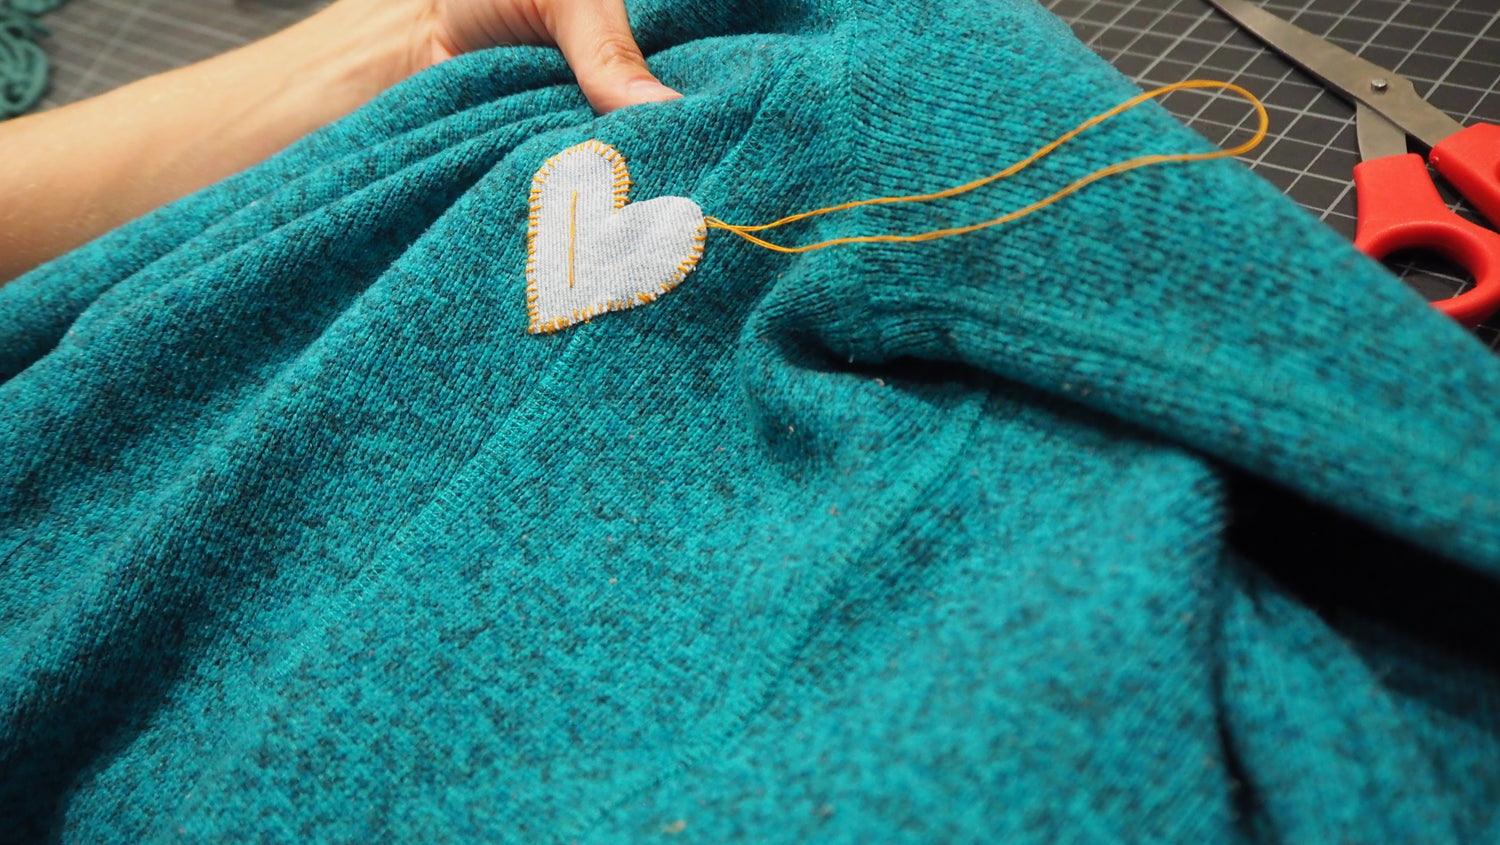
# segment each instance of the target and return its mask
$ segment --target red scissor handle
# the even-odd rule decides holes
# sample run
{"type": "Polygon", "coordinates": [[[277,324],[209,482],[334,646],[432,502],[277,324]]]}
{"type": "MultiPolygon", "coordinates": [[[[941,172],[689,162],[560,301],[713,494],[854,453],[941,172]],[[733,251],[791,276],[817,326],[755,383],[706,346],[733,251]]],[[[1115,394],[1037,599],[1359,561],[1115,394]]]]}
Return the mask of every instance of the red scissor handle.
{"type": "MultiPolygon", "coordinates": [[[[1453,214],[1437,192],[1421,156],[1412,153],[1366,160],[1355,167],[1354,174],[1358,201],[1356,247],[1377,260],[1404,249],[1424,249],[1437,252],[1463,266],[1476,279],[1474,288],[1458,296],[1432,303],[1464,326],[1475,326],[1500,309],[1500,235],[1453,214]]],[[[1465,196],[1477,196],[1465,190],[1465,196]]]]}
{"type": "Polygon", "coordinates": [[[1500,227],[1500,125],[1477,124],[1455,133],[1437,144],[1429,153],[1429,160],[1439,173],[1494,224],[1500,227]]]}

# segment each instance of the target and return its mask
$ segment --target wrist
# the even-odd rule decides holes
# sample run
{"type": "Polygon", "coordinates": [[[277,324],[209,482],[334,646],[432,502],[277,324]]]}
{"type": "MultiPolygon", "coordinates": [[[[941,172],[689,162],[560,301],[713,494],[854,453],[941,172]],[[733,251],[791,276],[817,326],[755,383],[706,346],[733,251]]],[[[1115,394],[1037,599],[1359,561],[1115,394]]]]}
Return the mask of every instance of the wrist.
{"type": "Polygon", "coordinates": [[[326,111],[340,111],[332,119],[353,110],[381,92],[431,64],[431,46],[436,18],[433,0],[339,0],[313,16],[250,48],[263,47],[299,70],[294,85],[322,101],[326,111]]]}
{"type": "Polygon", "coordinates": [[[161,87],[185,107],[178,128],[163,120],[148,129],[174,140],[157,160],[161,187],[178,196],[271,156],[299,138],[349,114],[392,85],[419,69],[417,49],[429,0],[339,0],[313,16],[270,37],[206,61],[144,82],[161,87]],[[189,106],[195,99],[215,102],[215,108],[207,112],[189,106]]]}
{"type": "Polygon", "coordinates": [[[388,87],[433,63],[434,0],[340,0],[312,17],[266,39],[194,65],[143,79],[95,98],[7,123],[0,138],[0,282],[141,214],[267,158],[308,133],[348,114],[388,87]]]}

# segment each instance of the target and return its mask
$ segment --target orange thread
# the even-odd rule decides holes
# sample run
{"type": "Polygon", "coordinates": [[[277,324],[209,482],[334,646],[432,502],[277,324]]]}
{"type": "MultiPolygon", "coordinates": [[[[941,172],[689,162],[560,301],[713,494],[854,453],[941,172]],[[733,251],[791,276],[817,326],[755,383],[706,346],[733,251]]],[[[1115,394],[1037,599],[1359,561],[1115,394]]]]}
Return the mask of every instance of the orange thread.
{"type": "Polygon", "coordinates": [[[576,188],[573,192],[570,207],[569,242],[568,267],[570,288],[574,286],[574,259],[576,220],[576,204],[578,191],[576,188]]]}
{"type": "Polygon", "coordinates": [[[952,188],[926,194],[881,197],[854,201],[791,215],[769,223],[756,225],[731,224],[710,216],[704,218],[707,227],[725,230],[759,246],[782,253],[802,253],[842,244],[881,242],[921,242],[965,234],[1010,222],[1038,211],[1098,180],[1150,165],[1222,158],[1240,155],[1258,146],[1268,133],[1269,117],[1262,102],[1246,89],[1235,84],[1211,80],[1187,80],[1140,94],[1090,119],[1018,162],[998,172],[952,188]],[[749,233],[775,228],[808,218],[868,205],[931,201],[956,196],[1018,173],[1085,131],[1149,100],[1178,90],[1207,88],[1225,90],[1243,97],[1254,106],[1259,121],[1257,131],[1251,139],[1233,148],[1208,152],[1147,155],[1110,165],[1086,175],[1046,198],[997,218],[979,223],[906,235],[873,235],[836,238],[798,247],[787,247],[770,242],[749,233]]]}

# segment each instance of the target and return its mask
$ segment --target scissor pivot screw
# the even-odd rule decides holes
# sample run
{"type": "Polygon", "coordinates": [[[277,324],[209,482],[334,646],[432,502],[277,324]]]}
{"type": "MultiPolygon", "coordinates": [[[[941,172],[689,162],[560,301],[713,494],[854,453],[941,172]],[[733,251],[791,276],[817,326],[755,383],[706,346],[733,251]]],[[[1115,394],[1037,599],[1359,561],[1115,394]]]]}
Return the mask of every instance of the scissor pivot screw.
{"type": "Polygon", "coordinates": [[[1382,77],[1372,78],[1370,82],[1371,89],[1376,92],[1383,92],[1387,90],[1389,86],[1388,80],[1382,77]]]}

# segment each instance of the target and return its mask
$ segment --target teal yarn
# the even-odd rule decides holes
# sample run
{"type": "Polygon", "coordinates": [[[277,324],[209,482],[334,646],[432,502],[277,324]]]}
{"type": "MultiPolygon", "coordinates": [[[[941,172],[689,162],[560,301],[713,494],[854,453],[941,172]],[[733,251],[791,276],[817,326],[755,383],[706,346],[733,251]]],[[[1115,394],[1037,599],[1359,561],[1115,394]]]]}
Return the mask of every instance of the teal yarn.
{"type": "Polygon", "coordinates": [[[21,114],[29,110],[45,91],[48,79],[49,65],[46,55],[35,42],[36,38],[47,34],[46,30],[34,17],[60,7],[66,0],[0,0],[0,120],[21,114]]]}
{"type": "Polygon", "coordinates": [[[38,15],[55,10],[63,5],[67,0],[4,0],[4,4],[9,8],[34,15],[38,15]]]}
{"type": "MultiPolygon", "coordinates": [[[[946,188],[1006,165],[1137,91],[1036,5],[1018,0],[931,3],[658,1],[630,7],[653,69],[686,98],[594,116],[556,51],[517,47],[462,57],[414,78],[272,160],[133,223],[0,289],[0,804],[0,836],[14,841],[955,842],[1477,842],[1500,836],[1500,654],[1492,627],[1500,596],[1500,368],[1480,344],[1236,162],[1151,167],[1100,183],[1011,225],[928,244],[865,244],[785,257],[712,231],[695,271],[658,301],[546,336],[525,333],[527,187],[541,162],[593,137],[629,160],[632,201],[686,195],[723,220],[760,221],[853,198],[946,188]]],[[[806,222],[786,240],[911,231],[992,218],[1115,160],[1209,146],[1151,104],[1091,131],[1017,177],[930,207],[874,206],[806,222]]]]}
{"type": "Polygon", "coordinates": [[[0,120],[26,112],[40,98],[45,89],[48,75],[48,62],[45,54],[33,40],[46,32],[30,15],[0,5],[0,120]]]}

